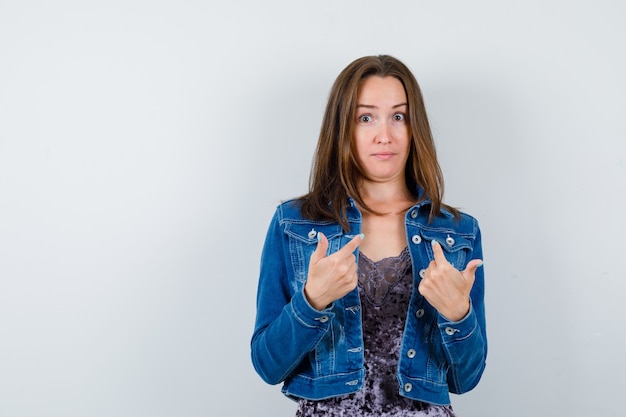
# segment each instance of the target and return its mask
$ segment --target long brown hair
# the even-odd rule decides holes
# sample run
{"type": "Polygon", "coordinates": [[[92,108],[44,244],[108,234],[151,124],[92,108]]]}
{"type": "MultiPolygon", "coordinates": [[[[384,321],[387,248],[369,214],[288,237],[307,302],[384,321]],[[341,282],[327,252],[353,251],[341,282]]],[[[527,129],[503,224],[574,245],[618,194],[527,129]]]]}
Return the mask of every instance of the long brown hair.
{"type": "Polygon", "coordinates": [[[362,174],[353,151],[352,129],[359,90],[362,80],[370,76],[393,76],[403,84],[407,96],[408,110],[408,120],[412,139],[405,169],[405,179],[408,190],[418,199],[422,200],[428,198],[432,201],[429,217],[429,221],[440,213],[443,206],[457,217],[459,211],[442,203],[444,189],[442,173],[436,155],[436,151],[420,88],[413,74],[400,60],[387,55],[361,57],[349,64],[339,75],[335,81],[330,92],[320,132],[309,183],[309,193],[301,198],[301,211],[305,217],[318,220],[333,220],[339,222],[345,231],[349,229],[346,211],[348,197],[352,197],[359,206],[372,212],[364,202],[357,187],[362,174]],[[418,195],[418,188],[423,192],[418,195]]]}

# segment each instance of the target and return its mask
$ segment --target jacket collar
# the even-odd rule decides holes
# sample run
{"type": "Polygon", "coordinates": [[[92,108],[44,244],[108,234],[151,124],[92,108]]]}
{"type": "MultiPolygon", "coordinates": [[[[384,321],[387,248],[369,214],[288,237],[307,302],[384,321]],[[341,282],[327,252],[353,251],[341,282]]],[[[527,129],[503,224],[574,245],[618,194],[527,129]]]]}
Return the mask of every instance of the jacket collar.
{"type": "MultiPolygon", "coordinates": [[[[432,202],[430,198],[425,198],[419,201],[414,205],[407,210],[409,211],[414,210],[418,210],[424,207],[432,206],[432,202]]],[[[358,211],[359,210],[353,198],[348,196],[347,208],[348,210],[353,209],[358,211]]],[[[441,205],[440,210],[442,215],[449,218],[454,217],[454,214],[445,207],[441,205]]],[[[418,199],[423,196],[423,189],[420,187],[418,187],[418,199]]]]}

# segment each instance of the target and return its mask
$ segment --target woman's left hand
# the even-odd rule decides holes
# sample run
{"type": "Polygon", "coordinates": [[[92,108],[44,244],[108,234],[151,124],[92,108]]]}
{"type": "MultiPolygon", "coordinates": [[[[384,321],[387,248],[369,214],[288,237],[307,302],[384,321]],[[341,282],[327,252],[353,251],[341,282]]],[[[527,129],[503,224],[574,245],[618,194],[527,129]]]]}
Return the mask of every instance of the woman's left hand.
{"type": "Polygon", "coordinates": [[[482,265],[482,260],[476,259],[470,261],[467,265],[465,271],[459,271],[451,264],[446,259],[440,244],[433,240],[432,244],[434,255],[434,260],[430,262],[420,283],[418,288],[420,292],[432,306],[438,310],[441,315],[452,321],[459,321],[468,314],[470,306],[470,292],[474,282],[476,269],[482,265]]]}

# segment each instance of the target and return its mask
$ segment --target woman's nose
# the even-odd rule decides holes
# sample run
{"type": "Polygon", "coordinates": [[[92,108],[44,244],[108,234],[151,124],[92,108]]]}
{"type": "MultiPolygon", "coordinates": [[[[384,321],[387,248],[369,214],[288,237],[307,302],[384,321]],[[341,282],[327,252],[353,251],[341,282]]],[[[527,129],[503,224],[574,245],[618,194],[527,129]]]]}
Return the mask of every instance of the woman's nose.
{"type": "Polygon", "coordinates": [[[384,144],[389,143],[391,139],[391,135],[389,127],[387,123],[385,122],[384,122],[380,124],[380,127],[377,133],[376,142],[384,144]]]}

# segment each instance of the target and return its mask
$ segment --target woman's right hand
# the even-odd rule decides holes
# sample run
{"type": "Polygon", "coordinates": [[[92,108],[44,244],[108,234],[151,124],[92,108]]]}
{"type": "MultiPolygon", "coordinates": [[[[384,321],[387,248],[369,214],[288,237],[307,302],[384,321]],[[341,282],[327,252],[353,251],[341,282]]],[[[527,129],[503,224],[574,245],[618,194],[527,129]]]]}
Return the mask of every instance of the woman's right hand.
{"type": "Polygon", "coordinates": [[[360,244],[364,236],[362,234],[356,236],[342,248],[338,251],[328,256],[326,255],[328,247],[328,240],[322,233],[318,232],[318,245],[310,259],[307,281],[304,288],[305,295],[311,306],[317,310],[322,310],[336,300],[341,298],[356,288],[358,280],[356,258],[353,253],[360,244]]]}

